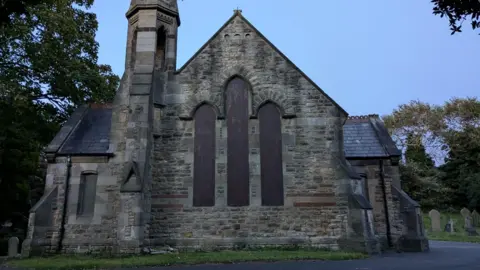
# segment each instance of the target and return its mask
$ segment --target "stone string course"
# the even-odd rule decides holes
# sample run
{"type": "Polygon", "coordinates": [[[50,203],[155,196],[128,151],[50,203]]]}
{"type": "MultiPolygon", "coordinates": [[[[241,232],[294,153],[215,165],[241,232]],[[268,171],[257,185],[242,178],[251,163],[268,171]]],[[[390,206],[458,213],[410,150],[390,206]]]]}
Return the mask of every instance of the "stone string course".
{"type": "MultiPolygon", "coordinates": [[[[347,117],[346,113],[265,40],[238,12],[229,22],[191,61],[175,73],[177,20],[157,19],[157,10],[141,9],[130,20],[128,31],[126,69],[112,107],[112,120],[109,153],[114,153],[110,158],[86,157],[72,157],[72,163],[64,238],[61,247],[63,252],[139,253],[145,247],[160,247],[168,245],[184,249],[230,248],[239,246],[294,245],[347,249],[366,250],[369,227],[363,216],[373,215],[374,228],[380,238],[386,236],[386,214],[377,166],[365,166],[373,212],[352,207],[349,203],[349,197],[352,193],[351,180],[345,168],[337,163],[344,158],[342,126],[347,117]],[[250,205],[245,207],[227,207],[227,200],[227,138],[224,99],[224,87],[233,76],[238,76],[250,83],[249,157],[250,167],[250,205]],[[259,123],[255,117],[258,107],[268,101],[276,103],[282,110],[283,166],[285,205],[281,207],[261,207],[259,123]],[[215,207],[192,207],[193,179],[193,129],[192,112],[201,103],[209,103],[217,109],[215,207]],[[80,177],[83,171],[94,171],[98,174],[96,195],[88,198],[95,201],[95,210],[92,216],[77,216],[80,177]],[[158,66],[155,29],[163,27],[167,32],[164,66],[158,66]],[[129,176],[124,171],[134,160],[140,175],[129,176]],[[140,187],[141,192],[124,191],[127,186],[140,187]],[[360,230],[354,229],[352,224],[360,224],[360,230]]],[[[56,194],[38,205],[46,205],[47,201],[55,205],[49,213],[40,219],[30,217],[29,236],[23,246],[24,255],[54,252],[59,245],[67,169],[67,159],[59,156],[48,168],[46,191],[56,188],[56,194]],[[45,219],[52,222],[40,226],[45,219]]],[[[387,204],[392,235],[401,235],[400,215],[391,194],[392,178],[399,176],[395,169],[386,169],[387,204]]]]}

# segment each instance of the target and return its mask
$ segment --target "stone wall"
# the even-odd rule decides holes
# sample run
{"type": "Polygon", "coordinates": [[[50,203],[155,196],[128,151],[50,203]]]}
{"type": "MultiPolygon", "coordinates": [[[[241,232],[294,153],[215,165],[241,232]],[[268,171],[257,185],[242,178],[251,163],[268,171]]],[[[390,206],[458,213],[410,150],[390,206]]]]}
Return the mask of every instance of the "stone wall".
{"type": "Polygon", "coordinates": [[[45,192],[43,196],[31,210],[28,227],[26,240],[22,243],[22,253],[24,256],[37,255],[42,255],[56,252],[60,238],[60,232],[63,209],[63,201],[65,194],[65,181],[67,177],[67,158],[61,157],[57,157],[53,163],[48,164],[45,182],[45,192]],[[53,190],[53,193],[48,192],[53,190]],[[48,210],[50,207],[50,213],[48,210]]]}
{"type": "Polygon", "coordinates": [[[70,187],[68,199],[67,216],[65,227],[65,233],[62,246],[65,252],[69,253],[74,252],[98,251],[113,252],[113,247],[116,243],[116,230],[117,214],[115,210],[119,208],[117,199],[119,190],[118,179],[115,167],[110,166],[106,157],[72,157],[72,164],[70,182],[70,187]],[[77,210],[79,201],[79,191],[81,174],[87,172],[97,174],[96,194],[87,194],[88,200],[95,200],[95,205],[93,215],[82,216],[77,214],[77,210]]]}
{"type": "Polygon", "coordinates": [[[404,229],[402,217],[398,201],[392,195],[392,187],[394,182],[399,183],[400,176],[398,172],[398,165],[392,165],[392,161],[388,159],[378,160],[380,159],[371,159],[369,160],[350,160],[350,162],[358,173],[364,174],[366,178],[368,196],[373,208],[373,215],[375,231],[384,249],[388,248],[387,226],[389,226],[391,244],[395,244],[398,238],[401,236],[404,229]],[[388,213],[388,222],[387,219],[387,211],[388,213]],[[385,198],[387,202],[385,205],[385,198]]]}
{"type": "Polygon", "coordinates": [[[55,162],[48,165],[45,192],[44,196],[31,211],[27,239],[24,243],[22,253],[26,256],[56,252],[60,246],[63,252],[71,253],[86,252],[116,252],[117,239],[116,235],[117,231],[117,215],[120,207],[118,198],[120,186],[118,181],[120,173],[117,165],[108,162],[108,157],[71,157],[71,163],[67,205],[62,246],[59,245],[64,204],[65,192],[65,186],[67,179],[68,165],[66,157],[57,157],[55,162]],[[96,174],[97,178],[95,194],[87,194],[87,200],[94,200],[94,210],[91,215],[79,216],[77,212],[78,208],[81,174],[86,172],[96,174]]]}
{"type": "Polygon", "coordinates": [[[244,21],[240,16],[236,16],[197,56],[182,69],[176,77],[177,85],[171,83],[165,96],[166,107],[155,111],[155,138],[152,168],[152,219],[149,231],[150,245],[157,246],[168,244],[180,247],[208,248],[213,246],[222,247],[231,247],[236,245],[301,244],[333,248],[338,248],[337,239],[345,237],[348,218],[348,202],[345,181],[340,181],[345,174],[338,165],[338,159],[343,156],[342,141],[342,124],[346,114],[318,89],[244,21]],[[226,207],[226,123],[224,119],[224,88],[229,79],[236,75],[242,77],[251,84],[251,113],[253,117],[259,105],[268,100],[272,101],[280,106],[284,114],[282,121],[283,145],[283,164],[285,205],[280,207],[261,207],[260,173],[258,134],[258,120],[252,118],[249,123],[250,173],[250,207],[226,207]],[[215,106],[219,115],[216,125],[217,142],[215,207],[192,207],[193,169],[193,122],[190,117],[195,107],[202,102],[207,102],[215,106]]]}
{"type": "Polygon", "coordinates": [[[386,160],[383,162],[384,172],[384,177],[387,189],[387,206],[389,210],[390,220],[390,227],[392,242],[394,245],[403,234],[405,229],[405,225],[402,216],[399,200],[393,196],[393,186],[396,186],[401,189],[400,184],[400,176],[398,167],[398,163],[391,160],[386,160]]]}

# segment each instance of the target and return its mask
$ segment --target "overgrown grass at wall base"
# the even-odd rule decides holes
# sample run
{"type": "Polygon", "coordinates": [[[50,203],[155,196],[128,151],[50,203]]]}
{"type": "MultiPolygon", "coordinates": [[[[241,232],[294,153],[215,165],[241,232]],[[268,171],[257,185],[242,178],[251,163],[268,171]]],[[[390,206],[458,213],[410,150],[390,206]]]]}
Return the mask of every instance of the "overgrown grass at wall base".
{"type": "Polygon", "coordinates": [[[365,254],[348,252],[312,250],[266,250],[205,252],[197,252],[173,254],[169,254],[112,258],[98,258],[83,256],[59,256],[44,258],[33,258],[7,261],[7,266],[29,269],[87,269],[110,268],[121,268],[157,266],[182,265],[230,263],[262,261],[284,261],[307,260],[342,260],[363,259],[369,256],[365,254]]]}
{"type": "MultiPolygon", "coordinates": [[[[465,223],[464,218],[460,214],[452,213],[441,213],[440,219],[440,223],[442,231],[440,232],[431,232],[431,220],[428,214],[424,214],[423,217],[426,233],[429,240],[448,241],[463,242],[480,243],[480,236],[469,236],[466,232],[464,227],[465,223]],[[451,217],[454,222],[454,233],[443,232],[446,224],[451,217]]],[[[480,232],[480,227],[477,227],[477,232],[480,232]]]]}

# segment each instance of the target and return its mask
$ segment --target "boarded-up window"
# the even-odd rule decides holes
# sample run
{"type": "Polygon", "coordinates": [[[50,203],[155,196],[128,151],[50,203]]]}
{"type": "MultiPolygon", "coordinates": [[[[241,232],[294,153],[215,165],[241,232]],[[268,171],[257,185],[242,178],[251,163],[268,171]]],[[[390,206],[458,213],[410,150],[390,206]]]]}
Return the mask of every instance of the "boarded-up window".
{"type": "Polygon", "coordinates": [[[258,113],[260,124],[260,141],[261,175],[261,183],[262,205],[269,206],[279,206],[284,204],[283,170],[282,161],[282,143],[281,120],[281,115],[276,105],[272,103],[267,103],[261,107],[258,113]]]}
{"type": "Polygon", "coordinates": [[[195,117],[194,160],[194,172],[193,195],[193,206],[214,206],[215,202],[215,141],[216,143],[215,128],[216,114],[214,110],[210,105],[204,104],[197,109],[195,113],[195,117]]]}
{"type": "Polygon", "coordinates": [[[227,204],[230,206],[245,206],[249,205],[249,156],[248,131],[249,109],[248,86],[246,82],[239,78],[235,78],[229,82],[226,91],[226,108],[227,130],[227,204]]]}
{"type": "Polygon", "coordinates": [[[77,215],[84,216],[89,216],[93,215],[94,211],[95,204],[96,194],[97,174],[93,173],[82,173],[80,181],[78,202],[77,215]]]}

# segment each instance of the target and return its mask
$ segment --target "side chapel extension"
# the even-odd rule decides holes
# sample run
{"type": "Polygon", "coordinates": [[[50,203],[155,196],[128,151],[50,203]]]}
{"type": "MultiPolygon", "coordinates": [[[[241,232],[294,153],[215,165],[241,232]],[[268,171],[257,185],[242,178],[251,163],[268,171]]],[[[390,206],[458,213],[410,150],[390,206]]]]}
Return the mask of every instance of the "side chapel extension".
{"type": "MultiPolygon", "coordinates": [[[[227,84],[225,90],[225,118],[219,121],[226,121],[227,131],[227,206],[248,206],[250,202],[249,140],[249,120],[252,115],[251,96],[251,90],[247,81],[240,77],[235,76],[227,84]]],[[[261,186],[262,206],[282,206],[284,202],[284,188],[283,184],[281,111],[278,105],[268,100],[260,105],[256,111],[259,122],[259,131],[261,172],[261,186]]],[[[194,126],[194,157],[193,190],[193,206],[200,207],[215,206],[216,121],[219,116],[215,106],[203,101],[196,108],[193,114],[194,126]]]]}

